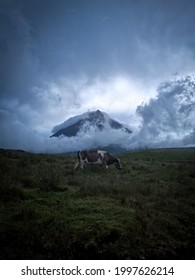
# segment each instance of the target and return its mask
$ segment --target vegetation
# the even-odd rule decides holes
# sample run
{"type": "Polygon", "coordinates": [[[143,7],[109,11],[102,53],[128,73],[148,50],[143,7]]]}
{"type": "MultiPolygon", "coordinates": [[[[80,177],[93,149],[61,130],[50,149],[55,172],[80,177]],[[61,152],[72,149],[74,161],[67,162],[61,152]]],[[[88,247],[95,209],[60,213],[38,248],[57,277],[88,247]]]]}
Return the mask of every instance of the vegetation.
{"type": "Polygon", "coordinates": [[[79,169],[74,172],[73,169],[76,158],[72,156],[60,155],[31,154],[20,151],[13,151],[1,150],[0,155],[0,259],[7,259],[195,259],[195,149],[188,149],[170,149],[148,150],[125,153],[120,156],[123,166],[123,170],[118,170],[113,166],[107,170],[99,166],[86,166],[83,171],[79,169]]]}

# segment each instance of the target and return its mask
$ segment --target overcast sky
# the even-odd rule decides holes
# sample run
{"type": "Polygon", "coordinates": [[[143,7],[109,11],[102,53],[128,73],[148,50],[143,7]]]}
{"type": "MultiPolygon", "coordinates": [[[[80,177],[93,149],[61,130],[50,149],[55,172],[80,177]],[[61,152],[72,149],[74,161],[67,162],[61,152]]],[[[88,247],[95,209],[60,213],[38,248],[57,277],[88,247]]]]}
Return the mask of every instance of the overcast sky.
{"type": "Polygon", "coordinates": [[[156,90],[160,83],[168,79],[172,79],[176,76],[189,75],[195,74],[195,0],[189,0],[54,0],[0,0],[0,128],[1,134],[0,147],[26,148],[36,142],[35,138],[48,139],[53,127],[70,117],[84,112],[88,110],[99,109],[108,113],[113,117],[132,125],[135,119],[134,114],[138,105],[149,100],[157,94],[156,90]]]}

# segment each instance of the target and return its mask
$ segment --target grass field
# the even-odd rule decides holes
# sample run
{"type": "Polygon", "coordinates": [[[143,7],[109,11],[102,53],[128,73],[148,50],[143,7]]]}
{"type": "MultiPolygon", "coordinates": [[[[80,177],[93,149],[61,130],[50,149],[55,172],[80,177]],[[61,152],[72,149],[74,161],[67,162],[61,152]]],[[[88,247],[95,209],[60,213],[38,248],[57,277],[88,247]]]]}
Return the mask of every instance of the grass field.
{"type": "Polygon", "coordinates": [[[125,153],[119,156],[123,166],[123,170],[118,170],[113,166],[107,170],[99,166],[87,166],[82,170],[73,171],[76,157],[61,155],[39,155],[27,153],[20,151],[11,151],[1,150],[0,156],[0,259],[195,259],[195,149],[191,148],[184,149],[170,149],[148,150],[125,153]]]}

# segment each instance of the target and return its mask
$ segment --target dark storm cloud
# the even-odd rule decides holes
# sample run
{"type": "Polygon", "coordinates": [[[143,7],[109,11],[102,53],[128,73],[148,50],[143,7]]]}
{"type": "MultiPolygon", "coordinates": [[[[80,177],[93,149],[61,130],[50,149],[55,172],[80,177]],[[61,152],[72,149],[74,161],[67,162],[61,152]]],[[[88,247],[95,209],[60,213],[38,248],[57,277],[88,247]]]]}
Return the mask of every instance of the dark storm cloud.
{"type": "Polygon", "coordinates": [[[171,58],[171,53],[178,52],[181,56],[183,51],[187,51],[191,52],[195,47],[194,32],[194,11],[195,5],[194,1],[153,1],[124,1],[46,1],[23,1],[22,12],[31,25],[32,30],[31,34],[37,43],[37,47],[36,54],[40,62],[40,68],[53,78],[63,74],[76,76],[81,73],[86,73],[89,75],[107,75],[116,74],[116,72],[125,72],[135,75],[147,76],[147,71],[153,74],[162,70],[171,58]]]}
{"type": "MultiPolygon", "coordinates": [[[[54,78],[64,74],[74,76],[83,72],[91,75],[112,74],[119,71],[131,73],[133,75],[144,75],[146,70],[156,72],[156,69],[150,69],[156,66],[157,61],[159,68],[163,67],[163,57],[166,61],[168,56],[173,51],[180,51],[184,49],[193,50],[195,46],[195,42],[193,34],[194,26],[194,11],[195,5],[194,1],[149,1],[125,1],[37,1],[13,1],[15,11],[13,9],[9,12],[10,22],[6,31],[11,46],[16,45],[17,50],[25,53],[23,59],[26,59],[26,51],[29,54],[28,59],[33,60],[33,53],[40,63],[40,70],[54,78]],[[34,49],[30,49],[29,45],[33,45],[34,49]]],[[[17,66],[17,60],[12,63],[17,66]]],[[[31,65],[35,61],[28,61],[31,65]]]]}
{"type": "MultiPolygon", "coordinates": [[[[105,81],[112,81],[112,77],[123,76],[138,80],[146,86],[163,80],[175,72],[182,74],[194,72],[195,62],[195,37],[194,33],[195,1],[191,0],[117,0],[107,1],[101,0],[97,1],[83,0],[0,0],[0,108],[1,112],[0,127],[4,132],[4,136],[1,140],[1,145],[5,146],[11,136],[14,144],[14,135],[19,131],[24,131],[26,135],[36,131],[45,135],[51,133],[46,131],[59,122],[59,116],[67,116],[73,108],[81,110],[85,99],[81,99],[80,92],[91,86],[97,85],[97,79],[105,81]],[[7,132],[7,126],[11,127],[12,135],[7,132]]],[[[15,141],[20,144],[20,139],[19,135],[15,141]]],[[[149,94],[146,87],[145,94],[149,94]]],[[[92,94],[96,94],[94,90],[92,94]]]]}
{"type": "Polygon", "coordinates": [[[9,92],[16,87],[20,92],[39,82],[40,78],[56,79],[63,75],[75,77],[84,73],[90,76],[112,75],[120,73],[127,73],[134,76],[148,77],[148,75],[161,73],[170,61],[172,62],[172,54],[175,58],[176,52],[182,61],[183,51],[194,56],[194,52],[191,54],[195,47],[194,25],[195,1],[148,0],[136,1],[129,0],[115,1],[65,1],[60,0],[54,1],[20,0],[18,1],[1,1],[1,62],[1,75],[4,85],[9,92]]]}
{"type": "Polygon", "coordinates": [[[26,100],[30,90],[32,86],[38,81],[36,73],[37,67],[38,62],[36,56],[33,55],[33,41],[30,34],[30,27],[26,20],[19,9],[20,8],[15,8],[9,6],[10,2],[7,3],[0,8],[0,24],[1,28],[0,35],[0,58],[1,62],[0,67],[0,79],[1,97],[13,97],[22,101],[23,99],[26,100]]]}

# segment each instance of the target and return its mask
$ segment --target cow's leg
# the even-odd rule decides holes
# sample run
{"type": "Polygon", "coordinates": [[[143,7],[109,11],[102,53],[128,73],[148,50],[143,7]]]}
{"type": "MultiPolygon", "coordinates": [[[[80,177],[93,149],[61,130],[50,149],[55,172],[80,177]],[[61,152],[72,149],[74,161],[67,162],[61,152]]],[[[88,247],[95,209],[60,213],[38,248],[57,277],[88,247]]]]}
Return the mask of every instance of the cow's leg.
{"type": "Polygon", "coordinates": [[[102,159],[102,166],[104,166],[107,170],[108,168],[108,167],[107,163],[105,159],[102,159]]]}
{"type": "Polygon", "coordinates": [[[80,166],[83,171],[84,163],[85,163],[84,160],[81,160],[80,162],[80,166]]]}
{"type": "Polygon", "coordinates": [[[75,165],[74,169],[75,171],[80,164],[79,160],[75,165]]]}
{"type": "Polygon", "coordinates": [[[102,162],[101,166],[107,169],[108,169],[108,164],[107,166],[106,162],[102,162]]]}
{"type": "Polygon", "coordinates": [[[83,171],[84,163],[86,163],[82,160],[78,161],[75,165],[74,170],[76,170],[79,165],[80,167],[83,171]]]}

